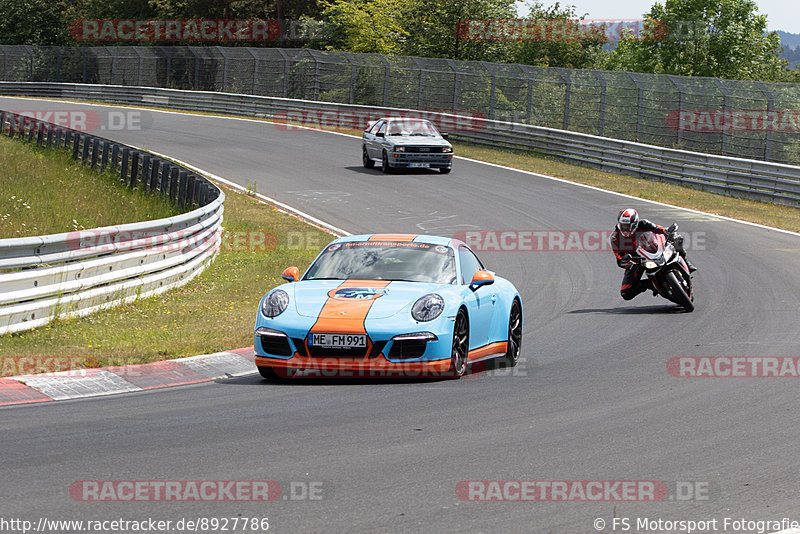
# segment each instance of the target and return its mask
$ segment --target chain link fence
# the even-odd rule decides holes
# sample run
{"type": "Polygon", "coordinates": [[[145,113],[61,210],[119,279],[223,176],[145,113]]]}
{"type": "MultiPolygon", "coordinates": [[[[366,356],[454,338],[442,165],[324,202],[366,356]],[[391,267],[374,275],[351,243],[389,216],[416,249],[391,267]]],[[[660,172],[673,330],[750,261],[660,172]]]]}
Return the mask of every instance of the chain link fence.
{"type": "Polygon", "coordinates": [[[800,165],[800,84],[757,82],[591,70],[580,70],[485,62],[297,49],[231,47],[151,46],[48,47],[0,45],[0,81],[42,81],[146,86],[227,92],[365,105],[478,114],[494,120],[505,120],[699,152],[800,165]]]}

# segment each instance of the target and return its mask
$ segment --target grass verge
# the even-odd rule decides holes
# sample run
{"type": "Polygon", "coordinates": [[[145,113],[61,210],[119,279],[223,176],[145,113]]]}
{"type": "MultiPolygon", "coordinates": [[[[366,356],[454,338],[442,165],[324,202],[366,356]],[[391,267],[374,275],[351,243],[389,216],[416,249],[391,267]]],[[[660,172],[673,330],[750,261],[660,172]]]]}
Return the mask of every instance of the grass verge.
{"type": "Polygon", "coordinates": [[[71,368],[110,366],[149,362],[249,346],[253,343],[252,332],[257,306],[264,293],[282,281],[280,274],[290,263],[303,270],[332,236],[272,207],[240,193],[226,189],[225,216],[224,224],[226,232],[223,249],[207,269],[187,285],[160,295],[73,320],[57,321],[35,330],[0,336],[0,360],[2,376],[59,370],[68,364],[71,368]]]}
{"type": "Polygon", "coordinates": [[[122,186],[117,175],[109,170],[102,174],[94,171],[73,160],[66,152],[48,149],[0,136],[0,239],[52,234],[169,217],[181,213],[176,206],[144,192],[122,186]]]}

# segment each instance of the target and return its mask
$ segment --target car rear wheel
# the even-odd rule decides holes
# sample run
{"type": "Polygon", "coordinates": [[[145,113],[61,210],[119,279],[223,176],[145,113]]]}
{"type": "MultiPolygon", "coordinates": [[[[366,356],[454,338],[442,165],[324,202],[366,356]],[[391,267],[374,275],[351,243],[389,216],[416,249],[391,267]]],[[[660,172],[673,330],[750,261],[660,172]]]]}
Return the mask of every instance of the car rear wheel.
{"type": "Polygon", "coordinates": [[[469,345],[469,333],[468,322],[466,314],[463,310],[459,310],[454,323],[454,328],[451,355],[451,363],[449,373],[450,378],[460,379],[466,373],[469,345]]]}
{"type": "Polygon", "coordinates": [[[522,316],[520,303],[515,299],[512,305],[509,317],[507,350],[506,354],[501,361],[508,367],[513,367],[517,365],[520,356],[522,337],[522,316]]]}
{"type": "Polygon", "coordinates": [[[370,169],[374,168],[375,162],[369,157],[368,152],[366,148],[366,146],[362,146],[362,159],[363,165],[365,168],[370,169]]]}
{"type": "Polygon", "coordinates": [[[382,154],[382,158],[381,167],[382,172],[386,174],[390,173],[392,170],[390,166],[389,165],[389,161],[387,152],[384,150],[382,154]]]}

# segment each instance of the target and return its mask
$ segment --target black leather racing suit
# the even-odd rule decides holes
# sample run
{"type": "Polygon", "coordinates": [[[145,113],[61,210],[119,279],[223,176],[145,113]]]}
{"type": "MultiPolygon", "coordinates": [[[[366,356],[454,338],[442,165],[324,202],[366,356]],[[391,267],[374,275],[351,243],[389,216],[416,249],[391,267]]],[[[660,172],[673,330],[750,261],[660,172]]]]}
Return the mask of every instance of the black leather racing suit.
{"type": "Polygon", "coordinates": [[[637,263],[629,264],[622,258],[628,254],[634,255],[637,247],[639,232],[650,232],[667,235],[665,228],[645,219],[640,219],[636,231],[628,237],[623,236],[616,226],[610,238],[612,250],[616,257],[618,266],[625,268],[620,291],[623,300],[630,300],[639,294],[651,288],[648,280],[641,280],[645,269],[637,263]]]}

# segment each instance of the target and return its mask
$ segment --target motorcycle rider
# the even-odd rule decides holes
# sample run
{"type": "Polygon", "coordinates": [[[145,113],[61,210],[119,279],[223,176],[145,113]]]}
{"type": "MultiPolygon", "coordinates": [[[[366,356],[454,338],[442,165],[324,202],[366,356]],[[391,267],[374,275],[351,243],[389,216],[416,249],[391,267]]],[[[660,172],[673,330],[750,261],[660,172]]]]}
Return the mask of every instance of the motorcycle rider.
{"type": "MultiPolygon", "coordinates": [[[[616,227],[610,238],[612,250],[616,257],[618,266],[625,269],[620,292],[623,300],[630,300],[639,294],[652,288],[648,280],[641,280],[645,270],[639,263],[633,262],[626,256],[635,254],[638,241],[638,232],[651,232],[668,236],[667,229],[648,220],[640,218],[638,212],[631,208],[625,208],[618,213],[616,227]]],[[[686,262],[691,274],[698,269],[688,261],[683,244],[683,239],[676,237],[673,242],[676,250],[686,262]]]]}

